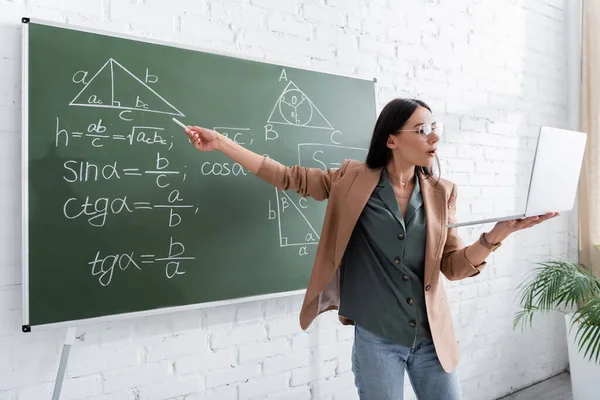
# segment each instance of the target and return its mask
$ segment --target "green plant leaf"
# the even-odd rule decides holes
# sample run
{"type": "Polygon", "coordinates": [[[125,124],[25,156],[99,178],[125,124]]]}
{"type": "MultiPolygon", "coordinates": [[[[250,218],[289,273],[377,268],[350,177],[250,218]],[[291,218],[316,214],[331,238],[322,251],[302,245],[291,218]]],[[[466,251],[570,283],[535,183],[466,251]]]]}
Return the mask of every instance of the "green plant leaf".
{"type": "MultiPolygon", "coordinates": [[[[519,285],[517,289],[520,293],[520,305],[524,311],[530,311],[534,309],[538,312],[543,313],[559,308],[568,308],[576,306],[581,302],[586,302],[591,298],[600,296],[600,283],[597,278],[584,268],[576,264],[557,261],[550,261],[541,263],[531,271],[531,277],[519,285]]],[[[523,322],[522,316],[518,321],[523,322]]]]}
{"type": "Polygon", "coordinates": [[[579,351],[590,360],[600,361],[600,279],[592,274],[588,269],[581,265],[560,261],[549,261],[540,263],[530,272],[530,276],[518,286],[520,310],[516,312],[513,321],[513,329],[519,326],[532,325],[535,314],[541,314],[553,311],[566,312],[564,310],[584,305],[575,311],[572,324],[579,323],[576,335],[576,341],[579,351]]]}
{"type": "Polygon", "coordinates": [[[588,357],[588,360],[598,363],[600,362],[600,296],[591,300],[575,312],[572,324],[579,323],[576,336],[576,341],[579,351],[583,352],[585,347],[584,357],[588,357]]]}

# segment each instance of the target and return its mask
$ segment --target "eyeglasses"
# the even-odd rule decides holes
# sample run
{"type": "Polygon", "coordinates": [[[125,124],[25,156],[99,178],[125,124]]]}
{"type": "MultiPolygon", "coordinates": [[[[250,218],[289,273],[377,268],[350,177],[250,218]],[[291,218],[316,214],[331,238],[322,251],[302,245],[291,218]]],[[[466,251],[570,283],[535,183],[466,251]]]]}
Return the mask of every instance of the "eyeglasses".
{"type": "Polygon", "coordinates": [[[425,141],[429,140],[431,133],[435,133],[440,139],[444,130],[444,125],[440,122],[434,122],[431,124],[424,124],[419,127],[419,129],[407,130],[399,130],[396,132],[418,132],[422,140],[425,141]]]}

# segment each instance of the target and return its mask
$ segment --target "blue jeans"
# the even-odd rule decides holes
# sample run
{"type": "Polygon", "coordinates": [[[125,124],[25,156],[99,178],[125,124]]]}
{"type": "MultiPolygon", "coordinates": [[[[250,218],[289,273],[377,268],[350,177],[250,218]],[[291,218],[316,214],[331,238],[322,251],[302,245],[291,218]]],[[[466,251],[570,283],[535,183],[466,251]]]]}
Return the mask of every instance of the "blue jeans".
{"type": "Polygon", "coordinates": [[[402,400],[404,396],[404,374],[406,369],[415,394],[419,400],[461,400],[461,391],[459,379],[455,370],[450,373],[444,371],[437,357],[434,346],[431,340],[418,344],[412,349],[389,341],[361,327],[356,324],[354,342],[352,352],[352,368],[355,378],[355,383],[361,400],[402,400]]]}

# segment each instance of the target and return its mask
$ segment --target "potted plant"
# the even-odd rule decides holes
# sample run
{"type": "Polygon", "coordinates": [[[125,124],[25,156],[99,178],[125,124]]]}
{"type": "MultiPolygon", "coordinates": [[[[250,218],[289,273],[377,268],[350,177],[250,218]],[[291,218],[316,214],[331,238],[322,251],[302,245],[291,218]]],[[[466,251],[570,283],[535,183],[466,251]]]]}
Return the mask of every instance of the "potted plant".
{"type": "Polygon", "coordinates": [[[531,277],[518,286],[518,291],[520,295],[520,309],[515,315],[513,322],[513,330],[518,326],[532,325],[534,315],[557,311],[565,313],[570,372],[574,400],[598,399],[600,391],[600,278],[596,276],[584,265],[571,263],[563,261],[545,261],[531,271],[531,277]]]}

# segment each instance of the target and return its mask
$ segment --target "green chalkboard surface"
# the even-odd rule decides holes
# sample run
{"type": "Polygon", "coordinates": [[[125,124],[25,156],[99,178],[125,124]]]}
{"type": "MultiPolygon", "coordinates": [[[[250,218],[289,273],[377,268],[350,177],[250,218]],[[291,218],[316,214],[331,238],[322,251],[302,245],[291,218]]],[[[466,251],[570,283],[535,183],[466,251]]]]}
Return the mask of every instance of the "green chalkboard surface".
{"type": "Polygon", "coordinates": [[[212,127],[259,154],[265,154],[287,165],[299,164],[322,169],[339,167],[345,158],[364,160],[376,116],[374,80],[359,79],[208,52],[39,21],[24,21],[23,130],[23,202],[24,330],[36,325],[71,324],[94,318],[141,314],[286,294],[306,288],[327,203],[301,198],[297,193],[275,189],[220,153],[201,153],[194,149],[173,117],[188,125],[212,127]]]}

